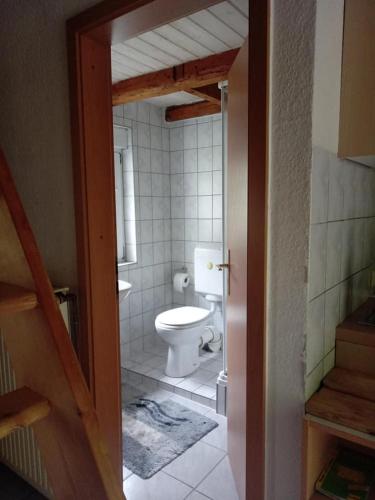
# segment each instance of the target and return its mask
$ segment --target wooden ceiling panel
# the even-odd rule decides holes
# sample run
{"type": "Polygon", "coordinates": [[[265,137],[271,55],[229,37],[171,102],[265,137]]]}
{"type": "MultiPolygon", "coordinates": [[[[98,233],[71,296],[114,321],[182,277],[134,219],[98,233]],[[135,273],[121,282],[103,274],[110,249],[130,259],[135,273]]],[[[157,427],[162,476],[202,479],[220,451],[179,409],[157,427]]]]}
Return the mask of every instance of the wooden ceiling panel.
{"type": "Polygon", "coordinates": [[[156,47],[158,47],[166,53],[175,57],[181,62],[191,60],[197,57],[191,52],[179,46],[175,43],[171,42],[159,34],[155,31],[141,34],[140,38],[145,41],[156,47]]]}
{"type": "Polygon", "coordinates": [[[244,16],[248,18],[249,16],[249,0],[230,0],[230,3],[236,7],[244,16]]]}
{"type": "Polygon", "coordinates": [[[208,9],[210,13],[214,14],[219,19],[242,37],[246,37],[248,33],[248,19],[234,6],[228,2],[223,2],[213,6],[208,9]]]}
{"type": "Polygon", "coordinates": [[[127,40],[112,47],[114,66],[113,83],[118,82],[122,62],[124,65],[123,72],[131,76],[142,75],[201,58],[213,54],[221,53],[234,48],[239,48],[247,35],[248,29],[247,0],[227,0],[160,27],[127,40]],[[126,57],[132,60],[127,64],[126,57]],[[122,54],[125,58],[121,58],[118,54],[122,54]]]}
{"type": "Polygon", "coordinates": [[[216,36],[216,34],[220,34],[220,39],[226,44],[231,47],[240,47],[244,40],[244,38],[214,15],[208,10],[205,10],[189,16],[191,20],[203,28],[212,35],[216,36]]]}
{"type": "Polygon", "coordinates": [[[142,52],[128,45],[122,44],[118,46],[112,52],[112,60],[114,59],[113,55],[117,53],[117,54],[121,54],[125,57],[128,57],[141,63],[148,67],[152,68],[152,71],[163,69],[165,65],[160,61],[154,57],[150,57],[147,53],[142,52]]]}
{"type": "Polygon", "coordinates": [[[188,18],[184,18],[171,23],[171,26],[175,27],[178,30],[210,50],[215,53],[218,53],[233,48],[228,45],[215,36],[208,32],[188,18]]]}
{"type": "Polygon", "coordinates": [[[114,84],[112,88],[112,101],[114,105],[124,104],[135,101],[172,93],[179,91],[188,90],[209,85],[225,80],[232,65],[238,53],[238,49],[233,49],[220,54],[216,54],[155,72],[130,78],[114,84]]]}
{"type": "MultiPolygon", "coordinates": [[[[157,47],[139,38],[134,38],[119,45],[124,45],[125,49],[129,46],[135,49],[144,54],[146,54],[155,59],[163,64],[165,68],[178,64],[181,60],[173,55],[168,54],[157,47]]],[[[117,45],[113,47],[115,49],[119,46],[117,45]]]]}
{"type": "Polygon", "coordinates": [[[194,54],[196,58],[201,58],[213,54],[213,51],[209,49],[197,42],[193,39],[181,32],[174,27],[169,25],[167,25],[154,30],[159,34],[168,40],[175,45],[177,45],[177,43],[179,47],[185,47],[190,53],[194,54]]]}

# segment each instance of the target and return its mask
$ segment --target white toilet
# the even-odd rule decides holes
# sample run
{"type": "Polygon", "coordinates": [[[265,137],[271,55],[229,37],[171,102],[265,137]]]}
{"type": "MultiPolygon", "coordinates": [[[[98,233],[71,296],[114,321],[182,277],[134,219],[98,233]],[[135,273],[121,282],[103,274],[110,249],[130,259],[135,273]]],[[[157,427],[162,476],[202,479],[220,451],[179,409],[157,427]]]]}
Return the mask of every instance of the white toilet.
{"type": "Polygon", "coordinates": [[[199,346],[206,326],[210,323],[212,315],[216,309],[217,303],[222,301],[223,287],[223,273],[215,267],[222,261],[222,250],[196,248],[194,258],[195,292],[203,294],[212,305],[210,310],[198,307],[186,306],[168,310],[158,315],[155,321],[156,330],[163,340],[169,344],[168,357],[165,372],[168,377],[183,377],[189,375],[199,367],[199,346]]]}

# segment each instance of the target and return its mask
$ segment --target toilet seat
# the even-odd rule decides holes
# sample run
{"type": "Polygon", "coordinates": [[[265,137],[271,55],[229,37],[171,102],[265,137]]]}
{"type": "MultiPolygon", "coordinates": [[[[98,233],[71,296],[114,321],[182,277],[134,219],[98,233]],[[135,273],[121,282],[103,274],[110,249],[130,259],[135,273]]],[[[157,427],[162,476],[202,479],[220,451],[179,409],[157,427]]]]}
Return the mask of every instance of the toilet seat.
{"type": "Polygon", "coordinates": [[[199,366],[199,346],[201,342],[201,337],[204,331],[206,325],[210,322],[212,314],[209,310],[197,307],[184,306],[160,313],[156,318],[155,323],[156,333],[169,345],[167,362],[165,370],[165,374],[170,377],[184,377],[194,372],[199,366]]]}
{"type": "Polygon", "coordinates": [[[179,308],[171,309],[159,314],[156,319],[156,321],[160,327],[164,327],[168,329],[173,329],[178,330],[197,326],[201,323],[205,322],[210,315],[210,311],[202,308],[189,306],[184,306],[179,308]]]}

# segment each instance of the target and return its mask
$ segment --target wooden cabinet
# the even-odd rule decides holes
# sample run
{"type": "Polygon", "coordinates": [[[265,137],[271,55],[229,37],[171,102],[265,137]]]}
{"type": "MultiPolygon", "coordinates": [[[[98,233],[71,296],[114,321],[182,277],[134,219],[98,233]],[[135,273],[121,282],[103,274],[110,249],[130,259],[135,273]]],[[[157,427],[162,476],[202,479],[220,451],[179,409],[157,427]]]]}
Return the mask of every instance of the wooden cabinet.
{"type": "Polygon", "coordinates": [[[336,154],[340,157],[352,157],[361,162],[375,166],[375,0],[317,0],[314,78],[313,107],[313,144],[336,154]]]}
{"type": "Polygon", "coordinates": [[[304,471],[304,478],[301,496],[302,500],[316,500],[323,499],[327,500],[327,497],[315,492],[315,484],[322,470],[325,468],[333,454],[339,447],[351,448],[362,453],[374,455],[375,451],[375,436],[357,431],[352,429],[308,414],[305,418],[304,423],[304,445],[303,449],[304,471]]]}
{"type": "Polygon", "coordinates": [[[375,0],[345,0],[344,17],[341,87],[338,153],[340,157],[352,157],[370,155],[375,155],[375,0]]]}

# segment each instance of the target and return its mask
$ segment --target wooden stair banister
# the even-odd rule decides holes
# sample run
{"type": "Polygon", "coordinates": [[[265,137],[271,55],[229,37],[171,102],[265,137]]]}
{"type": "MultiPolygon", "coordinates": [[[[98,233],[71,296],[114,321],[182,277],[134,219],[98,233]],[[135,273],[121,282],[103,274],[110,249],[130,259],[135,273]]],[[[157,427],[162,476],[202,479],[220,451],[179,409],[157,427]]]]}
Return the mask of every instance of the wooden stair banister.
{"type": "Polygon", "coordinates": [[[51,409],[49,402],[44,398],[27,387],[24,387],[0,396],[0,440],[18,428],[29,426],[38,421],[46,417],[49,413],[51,409]]]}
{"type": "MultiPolygon", "coordinates": [[[[47,401],[52,410],[44,419],[31,422],[54,495],[55,499],[124,500],[120,473],[115,474],[106,446],[102,438],[93,402],[53,293],[51,285],[4,156],[0,149],[0,329],[15,373],[17,386],[26,386],[34,393],[43,395],[43,402],[47,401]]],[[[32,410],[24,408],[27,415],[32,410]]]]}
{"type": "Polygon", "coordinates": [[[38,305],[37,298],[35,292],[26,289],[22,287],[17,286],[6,283],[0,283],[0,314],[12,313],[25,310],[32,309],[38,305]]]}

